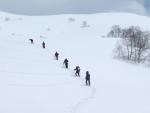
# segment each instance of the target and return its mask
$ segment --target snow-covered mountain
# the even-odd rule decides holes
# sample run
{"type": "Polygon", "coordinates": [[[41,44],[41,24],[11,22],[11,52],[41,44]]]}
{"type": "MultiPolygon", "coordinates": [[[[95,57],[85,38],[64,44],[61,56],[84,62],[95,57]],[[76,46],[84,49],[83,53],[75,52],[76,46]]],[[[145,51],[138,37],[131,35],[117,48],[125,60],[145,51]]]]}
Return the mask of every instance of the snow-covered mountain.
{"type": "Polygon", "coordinates": [[[148,67],[138,66],[126,63],[113,58],[113,52],[117,39],[107,38],[102,37],[108,33],[112,25],[119,25],[123,27],[127,27],[131,25],[136,25],[145,30],[150,30],[150,18],[127,13],[107,13],[87,15],[71,15],[39,16],[24,16],[8,14],[1,12],[0,15],[0,113],[150,113],[150,70],[148,67]],[[91,73],[91,87],[86,87],[84,77],[87,70],[91,73]],[[73,69],[78,65],[81,67],[81,78],[75,78],[73,69]],[[62,63],[65,58],[69,58],[69,68],[68,70],[63,67],[62,63]],[[54,61],[54,54],[56,50],[60,53],[60,61],[54,61]],[[42,49],[41,44],[44,40],[46,43],[46,49],[42,49]],[[30,44],[29,39],[34,38],[34,45],[30,44]]]}

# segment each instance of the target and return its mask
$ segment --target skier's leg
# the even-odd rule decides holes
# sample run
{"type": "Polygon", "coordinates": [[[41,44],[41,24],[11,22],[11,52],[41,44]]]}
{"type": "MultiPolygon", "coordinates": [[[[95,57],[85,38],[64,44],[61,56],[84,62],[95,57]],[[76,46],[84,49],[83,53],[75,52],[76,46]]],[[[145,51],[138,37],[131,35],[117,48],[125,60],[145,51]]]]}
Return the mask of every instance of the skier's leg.
{"type": "Polygon", "coordinates": [[[90,80],[88,80],[89,86],[91,85],[90,80]]]}
{"type": "Polygon", "coordinates": [[[80,72],[78,72],[78,76],[80,77],[80,72]]]}
{"type": "Polygon", "coordinates": [[[65,66],[67,69],[67,64],[65,62],[65,66]]]}
{"type": "Polygon", "coordinates": [[[75,72],[75,76],[77,76],[77,72],[75,72]]]}
{"type": "Polygon", "coordinates": [[[88,80],[86,80],[86,87],[88,84],[88,80]]]}

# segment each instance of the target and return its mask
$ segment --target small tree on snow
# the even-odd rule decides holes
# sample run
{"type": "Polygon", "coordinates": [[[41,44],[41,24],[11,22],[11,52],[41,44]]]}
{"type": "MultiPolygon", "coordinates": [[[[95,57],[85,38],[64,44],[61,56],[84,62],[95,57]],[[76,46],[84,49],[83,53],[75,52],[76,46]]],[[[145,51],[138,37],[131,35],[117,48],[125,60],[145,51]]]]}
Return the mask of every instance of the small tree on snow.
{"type": "Polygon", "coordinates": [[[5,17],[5,21],[8,22],[10,21],[10,18],[9,17],[5,17]]]}
{"type": "Polygon", "coordinates": [[[75,19],[71,17],[69,18],[69,22],[75,22],[75,19]]]}
{"type": "Polygon", "coordinates": [[[83,21],[81,27],[83,28],[90,27],[87,22],[88,21],[83,21]]]}

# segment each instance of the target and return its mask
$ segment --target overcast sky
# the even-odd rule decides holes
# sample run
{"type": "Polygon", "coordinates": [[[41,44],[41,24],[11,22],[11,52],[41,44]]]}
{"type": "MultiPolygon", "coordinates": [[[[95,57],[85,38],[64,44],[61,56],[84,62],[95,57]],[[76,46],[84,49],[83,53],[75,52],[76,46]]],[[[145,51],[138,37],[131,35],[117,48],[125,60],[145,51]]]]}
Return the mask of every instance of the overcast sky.
{"type": "Polygon", "coordinates": [[[0,9],[1,11],[5,11],[13,13],[31,15],[45,15],[71,13],[97,13],[107,11],[124,11],[136,13],[141,14],[150,14],[150,0],[0,0],[0,9]]]}

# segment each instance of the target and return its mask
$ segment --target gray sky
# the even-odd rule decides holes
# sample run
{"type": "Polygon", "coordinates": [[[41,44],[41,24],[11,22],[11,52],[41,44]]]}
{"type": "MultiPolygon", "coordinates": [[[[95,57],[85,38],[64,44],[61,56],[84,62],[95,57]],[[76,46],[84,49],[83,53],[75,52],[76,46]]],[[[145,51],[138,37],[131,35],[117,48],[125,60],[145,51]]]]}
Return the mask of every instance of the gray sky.
{"type": "Polygon", "coordinates": [[[73,13],[97,13],[105,11],[124,11],[136,13],[141,14],[150,14],[150,0],[0,0],[0,9],[1,11],[5,11],[13,13],[31,15],[47,15],[56,14],[73,13]]]}

